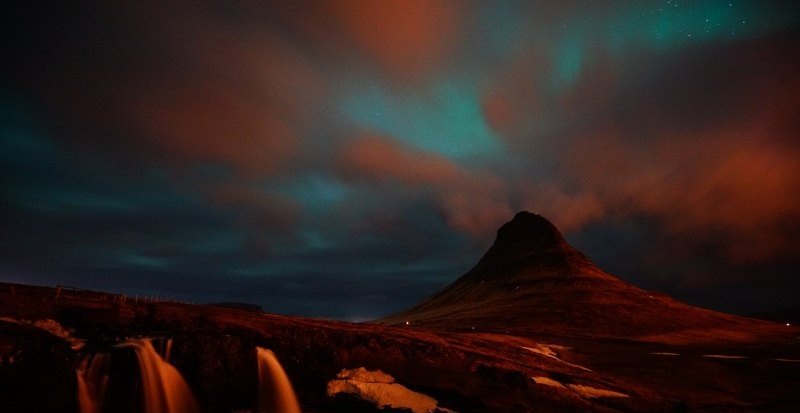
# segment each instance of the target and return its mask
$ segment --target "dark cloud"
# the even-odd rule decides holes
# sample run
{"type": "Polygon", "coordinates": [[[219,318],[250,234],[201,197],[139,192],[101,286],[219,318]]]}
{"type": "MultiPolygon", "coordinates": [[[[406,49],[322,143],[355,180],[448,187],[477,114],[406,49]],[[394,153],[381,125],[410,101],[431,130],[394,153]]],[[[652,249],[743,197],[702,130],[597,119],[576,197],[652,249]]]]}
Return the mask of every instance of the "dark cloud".
{"type": "Polygon", "coordinates": [[[493,176],[482,171],[474,171],[460,166],[444,157],[413,150],[384,137],[368,136],[357,140],[344,147],[339,158],[339,171],[348,179],[396,184],[417,188],[424,191],[431,191],[447,221],[453,229],[484,237],[513,213],[508,207],[504,185],[493,176]]]}

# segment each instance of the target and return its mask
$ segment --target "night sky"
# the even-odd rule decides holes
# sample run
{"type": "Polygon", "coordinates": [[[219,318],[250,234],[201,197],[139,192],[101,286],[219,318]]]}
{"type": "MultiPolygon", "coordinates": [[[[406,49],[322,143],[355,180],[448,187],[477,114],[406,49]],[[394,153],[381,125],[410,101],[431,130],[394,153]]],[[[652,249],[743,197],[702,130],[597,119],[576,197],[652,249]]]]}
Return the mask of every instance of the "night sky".
{"type": "Polygon", "coordinates": [[[692,304],[739,313],[796,305],[800,282],[800,16],[793,2],[735,1],[626,1],[478,2],[422,1],[257,2],[58,2],[5,9],[2,14],[3,70],[0,92],[0,280],[166,296],[198,302],[233,301],[257,303],[270,312],[363,320],[409,307],[450,282],[474,265],[491,243],[498,227],[522,209],[546,215],[579,248],[606,270],[641,287],[662,291],[692,304]]]}

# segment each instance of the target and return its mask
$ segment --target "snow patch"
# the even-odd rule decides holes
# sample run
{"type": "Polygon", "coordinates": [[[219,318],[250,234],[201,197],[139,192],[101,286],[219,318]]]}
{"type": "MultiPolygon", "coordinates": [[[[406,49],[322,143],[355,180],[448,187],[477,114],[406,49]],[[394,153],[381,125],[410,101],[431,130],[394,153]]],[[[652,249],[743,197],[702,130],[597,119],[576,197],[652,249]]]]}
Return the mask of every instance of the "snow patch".
{"type": "Polygon", "coordinates": [[[551,346],[546,345],[542,344],[534,344],[533,347],[522,347],[522,348],[535,353],[550,357],[557,357],[557,352],[553,351],[551,346]]]}
{"type": "Polygon", "coordinates": [[[708,358],[727,359],[744,359],[749,358],[745,356],[733,355],[727,355],[711,354],[709,355],[703,355],[702,357],[708,358]]]}
{"type": "Polygon", "coordinates": [[[339,379],[353,380],[368,383],[385,383],[389,384],[394,382],[395,380],[391,375],[384,373],[380,370],[370,371],[362,367],[360,368],[350,370],[344,369],[336,376],[339,379]]]}
{"type": "Polygon", "coordinates": [[[537,385],[538,384],[557,388],[561,388],[566,389],[566,388],[562,383],[547,377],[539,376],[533,376],[535,377],[531,377],[537,385]]]}
{"type": "Polygon", "coordinates": [[[790,359],[780,358],[776,358],[775,361],[783,362],[800,363],[800,360],[796,359],[790,359]]]}
{"type": "Polygon", "coordinates": [[[371,371],[361,367],[356,369],[344,369],[338,374],[336,379],[329,381],[327,387],[327,394],[331,397],[341,393],[354,395],[372,403],[379,408],[387,407],[401,409],[409,409],[414,413],[457,413],[451,410],[438,406],[437,400],[424,394],[415,392],[396,382],[393,377],[379,370],[371,371]]]}
{"type": "Polygon", "coordinates": [[[680,356],[680,354],[679,353],[669,352],[654,352],[649,354],[653,355],[670,356],[680,356]]]}
{"type": "Polygon", "coordinates": [[[536,384],[572,391],[581,396],[589,399],[605,397],[624,398],[630,397],[629,395],[619,392],[582,385],[574,384],[564,384],[556,380],[547,377],[539,376],[533,376],[532,378],[536,384]]]}
{"type": "Polygon", "coordinates": [[[588,386],[580,385],[569,384],[568,387],[575,392],[582,396],[586,398],[597,398],[606,397],[621,398],[625,398],[629,397],[628,395],[623,393],[602,389],[592,387],[588,386]]]}
{"type": "Polygon", "coordinates": [[[592,370],[582,366],[565,361],[559,358],[557,353],[553,349],[555,348],[561,350],[568,349],[568,347],[555,345],[535,344],[529,348],[524,346],[520,348],[522,348],[531,352],[542,355],[549,358],[556,360],[561,363],[568,365],[572,367],[591,372],[592,370]]]}

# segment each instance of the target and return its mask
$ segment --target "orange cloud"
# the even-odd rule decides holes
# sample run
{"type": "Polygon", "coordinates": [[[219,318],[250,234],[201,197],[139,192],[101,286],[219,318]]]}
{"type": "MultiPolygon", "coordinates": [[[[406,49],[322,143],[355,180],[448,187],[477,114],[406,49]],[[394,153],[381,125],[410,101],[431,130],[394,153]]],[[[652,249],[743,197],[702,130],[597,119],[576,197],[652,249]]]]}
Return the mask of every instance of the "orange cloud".
{"type": "Polygon", "coordinates": [[[403,82],[416,81],[438,69],[448,60],[459,41],[464,4],[456,1],[438,0],[405,0],[403,1],[347,1],[331,2],[329,13],[344,33],[369,57],[394,78],[403,82]]]}
{"type": "Polygon", "coordinates": [[[562,232],[567,233],[579,230],[585,225],[602,219],[606,212],[601,200],[591,193],[585,192],[574,194],[567,193],[554,184],[532,184],[522,183],[519,189],[522,199],[523,209],[539,213],[551,220],[562,232]]]}
{"type": "Polygon", "coordinates": [[[800,253],[800,249],[793,240],[800,232],[800,210],[800,166],[796,161],[798,154],[796,150],[766,137],[758,127],[693,137],[688,139],[677,136],[664,136],[644,148],[638,148],[617,136],[597,136],[577,142],[572,146],[564,170],[581,190],[584,204],[602,204],[600,215],[643,214],[658,218],[667,233],[692,241],[702,238],[711,239],[729,259],[742,263],[755,262],[800,253]]]}
{"type": "Polygon", "coordinates": [[[287,162],[297,143],[297,138],[286,123],[270,108],[268,103],[230,92],[219,85],[205,83],[201,86],[196,84],[190,87],[166,87],[160,90],[154,90],[131,101],[138,125],[151,141],[151,145],[159,149],[171,159],[187,162],[208,162],[225,164],[232,167],[235,172],[254,177],[276,171],[287,162]]]}
{"type": "Polygon", "coordinates": [[[412,150],[391,139],[374,136],[364,136],[359,139],[345,146],[339,155],[338,165],[341,172],[353,178],[384,180],[394,180],[407,185],[426,185],[443,186],[463,178],[464,172],[457,166],[445,158],[435,155],[412,150]]]}

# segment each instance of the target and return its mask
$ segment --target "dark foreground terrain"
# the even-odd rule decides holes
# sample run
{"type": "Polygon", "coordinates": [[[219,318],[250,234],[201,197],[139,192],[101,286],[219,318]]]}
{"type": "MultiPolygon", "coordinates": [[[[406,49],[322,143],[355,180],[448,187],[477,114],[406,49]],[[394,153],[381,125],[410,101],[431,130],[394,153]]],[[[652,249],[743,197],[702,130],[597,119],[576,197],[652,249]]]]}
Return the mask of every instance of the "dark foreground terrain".
{"type": "MultiPolygon", "coordinates": [[[[204,412],[253,411],[258,385],[255,346],[270,348],[277,355],[292,382],[304,412],[376,412],[374,404],[352,395],[328,396],[327,385],[344,369],[380,370],[410,389],[436,399],[440,409],[468,412],[799,412],[800,404],[800,328],[703,310],[630,285],[594,266],[588,258],[568,245],[550,222],[535,214],[521,213],[500,229],[495,243],[474,269],[417,307],[375,323],[359,324],[266,314],[251,306],[213,306],[144,302],[119,295],[68,289],[0,284],[0,412],[78,412],[76,369],[83,357],[135,336],[172,340],[170,362],[182,373],[204,412]]],[[[134,412],[142,409],[123,395],[103,411],[134,412]]]]}
{"type": "Polygon", "coordinates": [[[800,332],[792,327],[752,342],[724,338],[696,343],[672,343],[572,336],[534,335],[527,337],[468,331],[427,330],[413,326],[392,327],[372,324],[358,324],[280,316],[244,310],[172,303],[149,304],[112,301],[114,296],[98,294],[76,299],[53,289],[4,284],[0,288],[0,401],[3,412],[49,411],[58,412],[77,411],[75,369],[81,354],[121,339],[137,335],[175,338],[172,362],[184,375],[202,404],[209,411],[229,412],[251,406],[257,384],[252,349],[257,344],[274,350],[292,380],[304,411],[372,411],[368,403],[326,396],[326,384],[343,368],[379,369],[394,376],[399,384],[438,399],[439,405],[461,412],[553,412],[576,411],[603,412],[670,412],[693,411],[736,412],[758,411],[795,412],[800,408],[800,332]],[[73,330],[71,335],[89,340],[81,350],[72,350],[70,342],[41,328],[11,320],[53,320],[73,330]]]}

